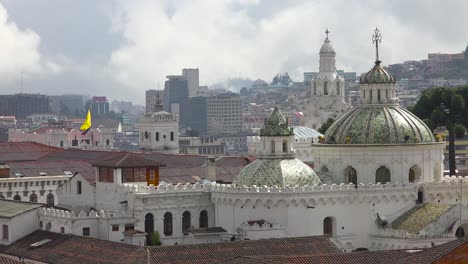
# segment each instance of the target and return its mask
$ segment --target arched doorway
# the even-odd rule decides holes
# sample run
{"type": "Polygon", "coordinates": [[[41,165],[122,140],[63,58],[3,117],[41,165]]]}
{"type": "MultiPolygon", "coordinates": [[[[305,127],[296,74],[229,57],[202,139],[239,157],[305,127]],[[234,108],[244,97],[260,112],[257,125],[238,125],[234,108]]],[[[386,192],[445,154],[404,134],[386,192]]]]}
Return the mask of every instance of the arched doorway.
{"type": "Polygon", "coordinates": [[[323,221],[323,233],[324,235],[328,235],[332,236],[334,235],[334,231],[333,224],[334,226],[334,221],[333,217],[325,217],[323,221]]]}
{"type": "Polygon", "coordinates": [[[347,170],[346,168],[345,183],[347,184],[351,183],[355,185],[355,188],[357,188],[357,173],[356,169],[350,166],[348,166],[347,170]]]}
{"type": "Polygon", "coordinates": [[[152,245],[150,237],[151,237],[151,233],[155,232],[154,231],[154,219],[153,214],[149,213],[145,215],[145,232],[147,233],[146,238],[146,245],[152,245]]]}
{"type": "Polygon", "coordinates": [[[167,236],[171,236],[173,232],[172,223],[173,222],[172,218],[172,214],[170,212],[166,212],[164,215],[164,235],[167,236]]]}
{"type": "Polygon", "coordinates": [[[418,189],[417,198],[417,202],[418,204],[422,204],[424,201],[424,191],[423,187],[419,187],[418,189]]]}
{"type": "Polygon", "coordinates": [[[189,211],[185,211],[182,216],[182,230],[184,234],[185,235],[186,235],[191,226],[191,215],[189,211]]]}
{"type": "Polygon", "coordinates": [[[199,227],[202,228],[207,228],[208,226],[208,214],[206,210],[204,210],[200,212],[199,227]]]}
{"type": "Polygon", "coordinates": [[[409,169],[408,176],[408,181],[411,183],[415,182],[419,180],[421,175],[421,171],[420,169],[416,164],[409,169]]]}
{"type": "Polygon", "coordinates": [[[455,236],[458,238],[463,238],[468,237],[468,223],[466,223],[460,226],[456,229],[455,236]]]}
{"type": "Polygon", "coordinates": [[[386,184],[387,183],[391,181],[391,175],[390,170],[386,167],[384,166],[380,166],[376,171],[376,183],[386,184]]]}
{"type": "Polygon", "coordinates": [[[29,196],[29,202],[33,203],[37,203],[38,199],[37,195],[33,193],[29,196]]]}
{"type": "Polygon", "coordinates": [[[21,197],[17,194],[13,197],[13,200],[17,201],[21,201],[21,197]]]}

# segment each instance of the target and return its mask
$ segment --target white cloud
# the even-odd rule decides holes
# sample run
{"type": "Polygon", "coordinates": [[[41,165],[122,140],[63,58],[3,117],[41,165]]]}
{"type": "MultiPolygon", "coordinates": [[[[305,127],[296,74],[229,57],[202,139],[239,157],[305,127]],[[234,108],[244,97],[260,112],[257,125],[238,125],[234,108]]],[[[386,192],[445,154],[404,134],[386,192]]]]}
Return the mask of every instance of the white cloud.
{"type": "Polygon", "coordinates": [[[9,20],[7,11],[1,3],[0,6],[0,76],[3,82],[18,80],[21,72],[24,72],[26,75],[40,73],[57,73],[61,70],[59,65],[48,59],[43,57],[39,51],[40,37],[33,31],[29,29],[22,30],[18,28],[16,24],[9,20]]]}

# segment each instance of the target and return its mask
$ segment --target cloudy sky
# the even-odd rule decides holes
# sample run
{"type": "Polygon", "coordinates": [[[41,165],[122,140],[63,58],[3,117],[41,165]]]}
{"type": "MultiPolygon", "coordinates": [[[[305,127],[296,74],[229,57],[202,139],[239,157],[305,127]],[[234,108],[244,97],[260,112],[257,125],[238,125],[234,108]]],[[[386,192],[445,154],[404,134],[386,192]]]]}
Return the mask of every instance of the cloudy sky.
{"type": "Polygon", "coordinates": [[[329,27],[331,41],[337,53],[337,68],[360,73],[370,68],[374,59],[374,51],[371,40],[373,29],[377,26],[382,31],[381,59],[386,65],[412,59],[425,59],[429,52],[455,53],[465,49],[468,39],[468,1],[464,0],[390,0],[365,1],[333,0],[201,0],[169,0],[165,1],[147,0],[0,0],[0,94],[21,92],[21,72],[24,73],[24,92],[53,94],[74,93],[93,95],[106,95],[112,99],[132,101],[143,104],[145,90],[163,87],[166,74],[179,74],[182,68],[200,68],[200,84],[212,84],[236,77],[271,80],[276,73],[288,71],[294,80],[301,80],[303,71],[318,71],[318,51],[323,42],[325,29],[329,27]]]}

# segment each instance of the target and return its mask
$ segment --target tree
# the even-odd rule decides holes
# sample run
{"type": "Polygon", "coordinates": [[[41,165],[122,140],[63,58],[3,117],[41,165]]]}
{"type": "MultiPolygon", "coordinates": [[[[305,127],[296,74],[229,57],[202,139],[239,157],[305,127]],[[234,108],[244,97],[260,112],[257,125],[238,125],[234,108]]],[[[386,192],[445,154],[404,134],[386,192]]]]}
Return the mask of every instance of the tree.
{"type": "Polygon", "coordinates": [[[319,133],[324,134],[325,134],[328,129],[335,121],[333,118],[329,118],[318,130],[319,133]]]}
{"type": "Polygon", "coordinates": [[[428,119],[430,120],[429,124],[432,124],[431,129],[434,129],[436,126],[441,125],[445,126],[449,132],[449,165],[450,175],[455,175],[456,170],[455,163],[455,150],[454,137],[455,139],[454,131],[455,123],[460,123],[466,126],[468,121],[465,115],[462,114],[465,107],[465,102],[468,98],[468,87],[461,87],[459,88],[435,88],[426,90],[422,93],[421,97],[412,109],[413,113],[423,120],[428,119]]]}
{"type": "Polygon", "coordinates": [[[465,128],[462,124],[455,124],[454,127],[454,134],[456,138],[463,138],[465,134],[466,129],[465,128]]]}
{"type": "Polygon", "coordinates": [[[162,242],[160,240],[160,235],[158,231],[154,231],[149,234],[149,238],[151,245],[148,246],[158,246],[162,245],[162,242]]]}

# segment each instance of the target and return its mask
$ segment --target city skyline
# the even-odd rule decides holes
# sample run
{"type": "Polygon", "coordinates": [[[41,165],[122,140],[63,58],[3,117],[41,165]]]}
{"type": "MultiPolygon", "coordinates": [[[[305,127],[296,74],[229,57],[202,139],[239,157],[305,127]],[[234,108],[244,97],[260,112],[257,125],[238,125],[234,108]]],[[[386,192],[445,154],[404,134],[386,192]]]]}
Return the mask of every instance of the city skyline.
{"type": "Polygon", "coordinates": [[[270,80],[277,72],[289,72],[293,80],[302,80],[303,71],[318,71],[318,51],[325,37],[325,28],[331,30],[330,38],[337,53],[337,67],[349,71],[362,72],[369,68],[375,56],[370,34],[377,25],[382,31],[383,41],[380,51],[384,65],[415,59],[427,59],[427,53],[435,52],[458,53],[464,50],[468,36],[463,30],[468,24],[468,18],[462,15],[468,4],[462,1],[453,1],[448,4],[442,1],[416,1],[409,3],[404,1],[349,4],[343,1],[333,1],[329,3],[302,1],[192,1],[188,2],[154,1],[89,1],[69,2],[57,1],[37,2],[0,0],[0,40],[3,44],[0,55],[5,58],[0,64],[0,94],[21,92],[21,72],[24,72],[24,92],[51,94],[79,93],[95,95],[112,95],[110,99],[129,100],[143,105],[145,90],[162,88],[167,75],[176,74],[183,68],[200,68],[200,85],[210,85],[235,77],[270,80]]]}

